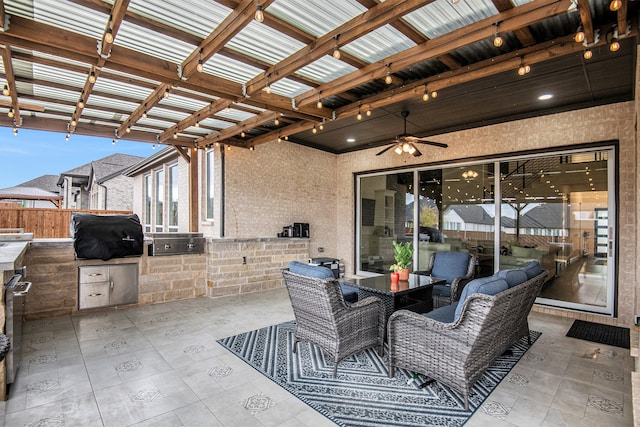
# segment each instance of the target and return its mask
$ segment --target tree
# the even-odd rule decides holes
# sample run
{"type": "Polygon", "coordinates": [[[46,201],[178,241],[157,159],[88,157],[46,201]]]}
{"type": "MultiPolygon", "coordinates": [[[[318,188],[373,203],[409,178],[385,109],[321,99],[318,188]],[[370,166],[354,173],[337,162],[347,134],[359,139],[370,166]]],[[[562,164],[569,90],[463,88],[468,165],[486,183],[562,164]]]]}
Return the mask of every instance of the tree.
{"type": "Polygon", "coordinates": [[[426,206],[421,209],[420,215],[420,226],[435,227],[437,228],[438,224],[438,219],[439,217],[437,208],[433,206],[426,206]]]}

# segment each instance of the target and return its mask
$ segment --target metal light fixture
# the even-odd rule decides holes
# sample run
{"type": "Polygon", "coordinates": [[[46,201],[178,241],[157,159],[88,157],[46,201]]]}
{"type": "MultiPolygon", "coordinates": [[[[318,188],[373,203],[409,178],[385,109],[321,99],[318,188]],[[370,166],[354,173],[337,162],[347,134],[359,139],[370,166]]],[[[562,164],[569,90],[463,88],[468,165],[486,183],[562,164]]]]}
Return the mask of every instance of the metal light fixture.
{"type": "Polygon", "coordinates": [[[499,24],[497,23],[495,24],[496,28],[493,41],[493,45],[496,47],[501,47],[503,44],[503,39],[499,34],[498,30],[499,24]]]}
{"type": "Polygon", "coordinates": [[[480,175],[475,171],[470,169],[466,171],[465,170],[462,174],[462,177],[466,180],[471,180],[476,178],[480,175]]]}
{"type": "Polygon", "coordinates": [[[262,9],[262,5],[258,4],[256,7],[256,11],[254,17],[254,19],[258,22],[262,23],[264,20],[264,13],[262,9]]]}
{"type": "Polygon", "coordinates": [[[196,68],[197,71],[201,73],[202,71],[203,73],[203,65],[202,54],[203,50],[204,49],[200,48],[199,53],[199,57],[198,62],[196,68]]]}
{"type": "Polygon", "coordinates": [[[341,53],[339,49],[338,40],[339,34],[338,34],[334,36],[335,41],[336,41],[333,52],[332,54],[335,59],[340,59],[341,55],[341,53]]]}

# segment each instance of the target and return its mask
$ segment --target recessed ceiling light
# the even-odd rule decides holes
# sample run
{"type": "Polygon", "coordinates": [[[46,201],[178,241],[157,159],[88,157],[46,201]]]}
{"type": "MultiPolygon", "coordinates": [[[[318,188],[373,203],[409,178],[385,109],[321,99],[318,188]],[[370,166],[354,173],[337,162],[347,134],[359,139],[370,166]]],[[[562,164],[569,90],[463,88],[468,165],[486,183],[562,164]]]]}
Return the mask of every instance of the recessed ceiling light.
{"type": "Polygon", "coordinates": [[[354,138],[347,138],[346,140],[347,142],[352,143],[356,141],[356,139],[354,138]]]}
{"type": "Polygon", "coordinates": [[[553,98],[553,95],[551,94],[543,94],[538,97],[538,100],[547,100],[553,98]]]}

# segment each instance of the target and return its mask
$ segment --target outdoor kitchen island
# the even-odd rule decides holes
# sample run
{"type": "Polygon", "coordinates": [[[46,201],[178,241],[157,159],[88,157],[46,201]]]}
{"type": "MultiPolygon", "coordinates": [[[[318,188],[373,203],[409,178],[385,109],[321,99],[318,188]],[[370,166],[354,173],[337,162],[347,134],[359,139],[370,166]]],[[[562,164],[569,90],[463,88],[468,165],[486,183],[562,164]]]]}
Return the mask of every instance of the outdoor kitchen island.
{"type": "Polygon", "coordinates": [[[216,297],[263,291],[284,286],[281,271],[292,259],[305,262],[309,259],[309,238],[276,238],[206,239],[204,253],[151,256],[148,250],[153,240],[145,238],[143,255],[111,259],[105,262],[99,259],[75,259],[73,239],[69,239],[35,239],[29,243],[23,262],[29,273],[29,280],[33,285],[26,299],[25,316],[28,320],[75,314],[92,310],[114,310],[117,306],[79,310],[79,290],[80,270],[89,267],[89,275],[98,267],[114,267],[133,264],[138,270],[138,292],[136,305],[145,305],[206,296],[216,297]]]}

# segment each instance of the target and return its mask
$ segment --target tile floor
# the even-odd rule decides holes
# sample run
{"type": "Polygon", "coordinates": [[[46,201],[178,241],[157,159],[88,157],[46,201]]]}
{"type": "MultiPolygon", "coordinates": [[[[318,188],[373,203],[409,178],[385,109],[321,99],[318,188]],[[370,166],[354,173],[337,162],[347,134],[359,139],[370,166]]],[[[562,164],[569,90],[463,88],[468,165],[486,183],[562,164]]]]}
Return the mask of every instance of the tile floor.
{"type": "MultiPolygon", "coordinates": [[[[24,329],[24,352],[21,365],[7,402],[0,402],[1,419],[6,426],[295,426],[330,426],[334,424],[277,386],[217,344],[215,339],[293,319],[286,291],[279,289],[267,292],[212,300],[207,298],[26,322],[24,329]]],[[[628,351],[564,337],[572,321],[533,313],[530,326],[544,334],[469,421],[467,426],[632,426],[630,372],[634,364],[628,351]]]]}

